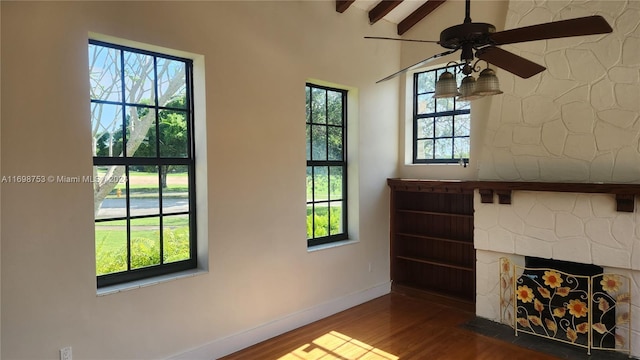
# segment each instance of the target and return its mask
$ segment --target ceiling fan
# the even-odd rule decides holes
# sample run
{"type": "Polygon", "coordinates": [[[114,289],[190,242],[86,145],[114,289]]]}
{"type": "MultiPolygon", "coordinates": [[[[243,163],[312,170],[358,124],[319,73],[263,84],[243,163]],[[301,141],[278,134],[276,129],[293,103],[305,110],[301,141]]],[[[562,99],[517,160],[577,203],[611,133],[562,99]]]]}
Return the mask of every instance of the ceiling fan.
{"type": "Polygon", "coordinates": [[[475,70],[471,64],[475,58],[487,62],[523,78],[528,78],[545,70],[545,67],[498,47],[503,45],[531,41],[587,35],[611,33],[612,28],[603,17],[597,15],[545,23],[496,32],[496,28],[492,24],[472,22],[470,15],[470,0],[466,0],[464,22],[446,29],[441,32],[439,41],[419,40],[379,37],[364,37],[370,39],[378,39],[437,43],[449,50],[432,56],[403,69],[380,80],[377,83],[391,79],[410,70],[420,67],[434,60],[461,50],[462,73],[468,75],[475,70]]]}

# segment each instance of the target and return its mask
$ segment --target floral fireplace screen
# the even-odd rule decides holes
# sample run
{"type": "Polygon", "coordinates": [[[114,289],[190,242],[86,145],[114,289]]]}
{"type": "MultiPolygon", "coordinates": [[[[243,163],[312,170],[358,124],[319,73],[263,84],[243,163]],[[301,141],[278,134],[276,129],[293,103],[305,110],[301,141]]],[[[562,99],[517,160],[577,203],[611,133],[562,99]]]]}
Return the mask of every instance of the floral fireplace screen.
{"type": "Polygon", "coordinates": [[[630,319],[631,300],[630,291],[630,278],[617,274],[600,273],[579,275],[563,271],[555,267],[529,267],[529,263],[524,267],[514,265],[508,258],[500,258],[500,299],[501,321],[513,327],[516,337],[520,331],[586,348],[589,355],[592,349],[605,350],[613,350],[630,353],[631,324],[630,319]]]}

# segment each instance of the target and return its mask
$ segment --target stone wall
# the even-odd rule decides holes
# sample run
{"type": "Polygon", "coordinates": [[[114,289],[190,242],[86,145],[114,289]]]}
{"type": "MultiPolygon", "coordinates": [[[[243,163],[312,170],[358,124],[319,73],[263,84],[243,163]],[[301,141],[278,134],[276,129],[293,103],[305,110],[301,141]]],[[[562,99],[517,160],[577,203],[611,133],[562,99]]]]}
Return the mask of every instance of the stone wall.
{"type": "MultiPolygon", "coordinates": [[[[479,167],[479,180],[640,183],[640,0],[611,1],[510,0],[505,29],[589,15],[601,15],[615,28],[612,34],[532,42],[502,47],[547,67],[546,71],[529,79],[521,79],[499,69],[498,73],[504,95],[493,97],[479,167]]],[[[632,278],[632,313],[640,314],[640,202],[636,200],[636,213],[616,213],[614,195],[515,191],[512,197],[512,205],[482,204],[477,193],[475,197],[474,241],[477,252],[477,286],[476,311],[479,316],[499,321],[499,258],[506,255],[516,264],[523,265],[525,255],[595,264],[605,267],[605,271],[624,274],[632,278]]],[[[640,315],[632,318],[632,351],[635,356],[640,356],[640,315]]]]}
{"type": "Polygon", "coordinates": [[[479,169],[479,179],[599,182],[640,182],[639,118],[640,108],[640,0],[576,1],[550,0],[546,1],[518,0],[510,2],[505,29],[590,15],[601,15],[613,26],[613,33],[515,44],[502,47],[547,67],[547,71],[528,79],[521,79],[499,69],[498,74],[504,94],[493,98],[479,169]]]}

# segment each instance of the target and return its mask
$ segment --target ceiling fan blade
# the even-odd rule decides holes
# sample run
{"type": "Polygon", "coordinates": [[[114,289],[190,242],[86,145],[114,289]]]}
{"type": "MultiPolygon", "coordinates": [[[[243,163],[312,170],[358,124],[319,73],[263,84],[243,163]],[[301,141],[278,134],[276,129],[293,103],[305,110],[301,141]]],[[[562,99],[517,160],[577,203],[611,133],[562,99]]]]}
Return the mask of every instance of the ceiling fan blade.
{"type": "Polygon", "coordinates": [[[436,59],[453,53],[457,51],[459,49],[456,49],[448,51],[438,54],[434,55],[415,64],[405,68],[380,80],[379,80],[375,83],[378,83],[391,79],[404,73],[408,71],[422,66],[436,59]]]}
{"type": "Polygon", "coordinates": [[[537,74],[545,70],[545,67],[498,47],[491,46],[489,47],[483,48],[476,51],[476,57],[512,73],[522,78],[528,78],[537,74]]]}
{"type": "Polygon", "coordinates": [[[433,43],[439,43],[439,41],[431,40],[408,39],[397,38],[383,37],[378,37],[366,36],[363,38],[367,39],[371,39],[388,40],[392,40],[410,42],[414,42],[433,43]]]}
{"type": "Polygon", "coordinates": [[[531,41],[559,38],[577,36],[610,33],[612,32],[612,28],[602,16],[595,15],[591,16],[578,18],[558,21],[523,27],[497,32],[490,35],[495,45],[500,45],[531,41]]]}

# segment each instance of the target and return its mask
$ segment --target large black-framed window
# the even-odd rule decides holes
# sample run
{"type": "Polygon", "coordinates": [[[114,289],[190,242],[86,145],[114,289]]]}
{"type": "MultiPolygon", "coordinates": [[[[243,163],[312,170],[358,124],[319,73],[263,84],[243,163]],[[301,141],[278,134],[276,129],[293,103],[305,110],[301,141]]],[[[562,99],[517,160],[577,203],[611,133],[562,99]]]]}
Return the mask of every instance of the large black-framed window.
{"type": "Polygon", "coordinates": [[[461,161],[468,161],[470,150],[470,103],[466,101],[459,101],[455,98],[434,98],[435,84],[441,74],[445,71],[455,74],[458,85],[464,76],[456,67],[450,66],[417,73],[413,76],[413,155],[413,163],[457,163],[461,161]]]}
{"type": "Polygon", "coordinates": [[[89,61],[93,169],[95,236],[95,250],[97,285],[101,287],[196,268],[195,166],[193,130],[193,62],[188,59],[89,39],[88,49],[89,61]]]}
{"type": "Polygon", "coordinates": [[[307,205],[307,243],[309,247],[347,239],[347,136],[347,90],[306,83],[306,156],[307,162],[306,183],[307,205]]]}

